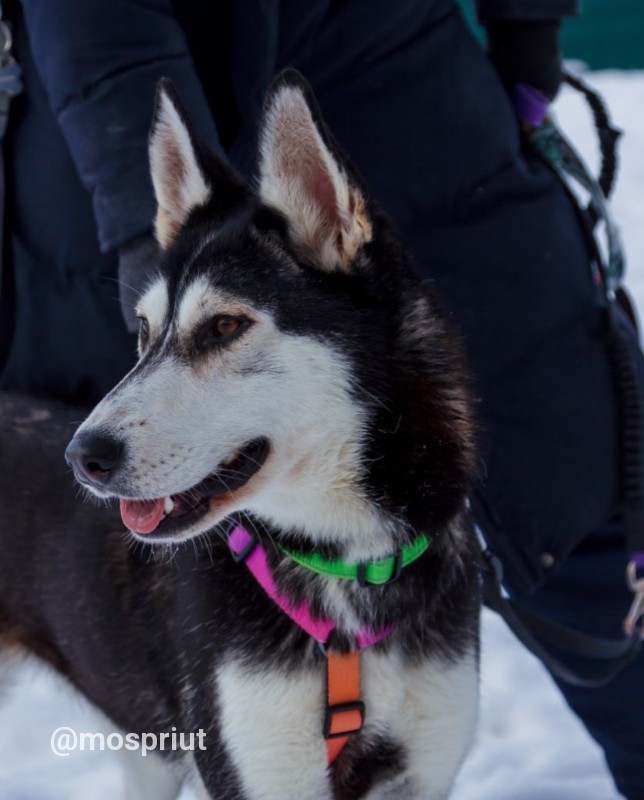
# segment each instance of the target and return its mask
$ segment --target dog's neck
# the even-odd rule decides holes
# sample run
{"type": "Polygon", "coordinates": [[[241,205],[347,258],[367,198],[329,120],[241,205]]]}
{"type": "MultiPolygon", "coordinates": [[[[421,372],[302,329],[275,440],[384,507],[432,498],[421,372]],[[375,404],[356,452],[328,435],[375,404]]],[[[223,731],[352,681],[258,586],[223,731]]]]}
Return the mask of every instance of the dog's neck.
{"type": "Polygon", "coordinates": [[[402,516],[397,517],[379,507],[377,503],[370,499],[363,488],[355,482],[338,481],[327,487],[295,484],[273,492],[270,501],[262,506],[259,517],[279,538],[299,548],[320,550],[351,561],[365,561],[374,560],[388,556],[395,550],[402,536],[413,537],[413,530],[402,516]]]}
{"type": "Polygon", "coordinates": [[[254,508],[248,510],[271,530],[271,535],[298,549],[328,553],[352,562],[373,561],[390,556],[413,541],[419,533],[437,535],[462,507],[465,495],[461,487],[456,490],[449,510],[436,513],[438,502],[432,498],[436,467],[431,446],[409,448],[409,441],[416,439],[403,419],[394,432],[380,432],[381,438],[387,441],[382,450],[362,451],[359,459],[336,460],[336,468],[324,471],[315,467],[294,471],[284,480],[277,481],[254,508]]]}
{"type": "MultiPolygon", "coordinates": [[[[437,467],[431,438],[421,439],[411,417],[399,414],[396,421],[378,419],[379,431],[366,438],[373,450],[360,452],[359,463],[368,465],[362,473],[351,473],[348,461],[341,464],[344,468],[326,473],[314,469],[309,475],[302,467],[291,475],[292,480],[278,481],[278,487],[253,515],[280,588],[296,602],[306,599],[317,614],[333,619],[344,632],[352,636],[365,627],[376,629],[389,624],[400,616],[413,613],[421,595],[435,592],[440,582],[431,579],[449,564],[444,557],[448,550],[455,559],[464,545],[460,535],[465,495],[464,487],[453,488],[451,503],[441,508],[437,500],[431,501],[437,467]],[[431,543],[428,553],[385,592],[362,588],[354,581],[322,576],[291,560],[276,543],[289,549],[353,563],[374,561],[391,556],[414,541],[420,533],[429,535],[431,543]]],[[[443,460],[441,466],[449,467],[449,461],[443,460]]]]}
{"type": "Polygon", "coordinates": [[[452,367],[453,379],[437,387],[432,377],[437,369],[426,354],[426,337],[415,328],[421,344],[412,339],[407,344],[415,355],[401,360],[386,383],[397,388],[386,397],[371,396],[350,402],[354,417],[342,430],[343,436],[322,436],[318,430],[301,430],[302,449],[316,455],[303,457],[276,479],[251,510],[279,537],[286,536],[297,548],[298,538],[306,549],[328,548],[334,555],[349,561],[372,561],[391,555],[412,542],[420,532],[439,538],[463,509],[473,470],[473,450],[467,397],[456,359],[452,367]]]}
{"type": "MultiPolygon", "coordinates": [[[[379,521],[377,512],[372,511],[361,517],[353,516],[356,523],[365,525],[348,538],[330,537],[323,539],[320,535],[321,527],[289,530],[266,525],[259,519],[250,527],[264,547],[278,589],[296,606],[303,602],[307,602],[314,616],[333,620],[339,630],[351,639],[365,630],[379,630],[406,618],[426,602],[425,598],[440,590],[441,582],[435,578],[443,568],[452,568],[445,555],[448,549],[457,562],[463,546],[462,534],[463,524],[458,514],[436,538],[429,533],[429,549],[411,564],[390,587],[364,587],[354,578],[344,579],[333,575],[321,574],[292,556],[291,551],[317,555],[330,560],[342,559],[348,567],[363,562],[373,562],[398,552],[401,535],[394,519],[383,514],[379,521]],[[366,524],[372,525],[370,534],[366,524]]],[[[327,515],[327,523],[341,524],[342,506],[336,505],[333,513],[327,515]]],[[[410,528],[409,520],[402,518],[400,524],[405,526],[406,534],[414,541],[418,534],[410,528]]],[[[356,508],[352,505],[347,511],[356,515],[356,508]]]]}

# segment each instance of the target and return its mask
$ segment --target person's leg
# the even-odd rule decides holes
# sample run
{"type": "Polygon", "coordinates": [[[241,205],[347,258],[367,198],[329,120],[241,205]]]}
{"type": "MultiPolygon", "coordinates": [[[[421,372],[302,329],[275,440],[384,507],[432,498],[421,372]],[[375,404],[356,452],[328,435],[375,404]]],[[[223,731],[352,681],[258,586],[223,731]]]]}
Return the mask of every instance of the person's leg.
{"type": "MultiPolygon", "coordinates": [[[[623,635],[621,625],[632,598],[626,587],[625,574],[627,559],[624,539],[619,518],[585,539],[571,555],[560,570],[532,597],[520,600],[521,605],[578,630],[597,636],[616,639],[623,635]]],[[[570,706],[581,719],[591,734],[603,748],[618,789],[629,800],[642,800],[644,796],[644,739],[642,699],[642,687],[644,683],[644,655],[640,654],[637,660],[606,686],[598,689],[587,689],[571,686],[555,679],[570,706]]],[[[566,658],[564,654],[557,653],[558,657],[580,672],[588,668],[588,661],[566,658]]]]}

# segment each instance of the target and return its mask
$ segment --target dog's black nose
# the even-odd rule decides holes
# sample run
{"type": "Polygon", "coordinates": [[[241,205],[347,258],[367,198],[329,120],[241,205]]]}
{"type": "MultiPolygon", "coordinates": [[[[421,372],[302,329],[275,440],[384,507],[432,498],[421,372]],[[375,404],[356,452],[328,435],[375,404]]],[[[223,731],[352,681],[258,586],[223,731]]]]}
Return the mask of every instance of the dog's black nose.
{"type": "Polygon", "coordinates": [[[102,485],[106,484],[122,459],[123,449],[122,443],[108,435],[97,432],[83,432],[75,436],[66,449],[65,456],[68,464],[72,467],[77,478],[82,481],[102,485]]]}

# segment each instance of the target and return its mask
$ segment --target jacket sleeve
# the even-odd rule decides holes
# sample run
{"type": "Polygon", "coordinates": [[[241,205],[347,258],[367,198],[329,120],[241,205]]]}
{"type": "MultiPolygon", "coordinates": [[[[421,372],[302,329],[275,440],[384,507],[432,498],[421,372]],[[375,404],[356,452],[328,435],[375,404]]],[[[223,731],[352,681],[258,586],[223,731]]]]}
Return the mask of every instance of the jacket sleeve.
{"type": "Polygon", "coordinates": [[[83,185],[91,193],[101,249],[105,252],[117,247],[151,228],[155,206],[148,170],[147,144],[157,80],[164,75],[175,82],[200,132],[209,143],[221,151],[215,125],[191,59],[183,32],[175,17],[170,0],[23,0],[24,15],[35,60],[52,108],[65,138],[83,185]]]}
{"type": "Polygon", "coordinates": [[[475,0],[478,18],[482,24],[497,20],[533,21],[538,20],[552,20],[567,16],[575,16],[581,12],[581,0],[475,0]]]}

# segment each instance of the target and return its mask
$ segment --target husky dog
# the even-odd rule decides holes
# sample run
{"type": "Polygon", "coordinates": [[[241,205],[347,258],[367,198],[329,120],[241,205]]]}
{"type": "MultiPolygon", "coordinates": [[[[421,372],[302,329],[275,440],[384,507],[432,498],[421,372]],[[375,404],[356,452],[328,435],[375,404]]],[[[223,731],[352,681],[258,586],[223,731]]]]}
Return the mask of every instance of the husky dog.
{"type": "Polygon", "coordinates": [[[140,361],[82,423],[66,452],[79,482],[98,498],[117,498],[130,541],[119,534],[77,543],[78,534],[66,532],[64,561],[54,555],[29,574],[39,588],[24,611],[14,592],[0,588],[0,627],[50,660],[127,731],[207,731],[206,748],[184,758],[186,768],[216,800],[445,799],[472,739],[477,715],[479,589],[477,547],[465,505],[475,463],[471,404],[460,349],[431,293],[418,277],[390,225],[325,127],[307,84],[291,70],[277,78],[268,95],[260,136],[259,180],[255,191],[201,142],[171,84],[160,84],[150,143],[151,174],[158,204],[156,234],[163,251],[160,271],[138,303],[140,361]],[[314,641],[274,603],[243,563],[234,562],[225,535],[232,519],[244,525],[263,546],[278,592],[337,624],[337,648],[346,650],[362,628],[387,628],[391,633],[361,654],[364,724],[329,766],[322,729],[325,700],[325,661],[314,641]],[[293,552],[363,564],[388,557],[413,543],[421,533],[430,539],[428,551],[404,568],[395,582],[375,586],[315,573],[287,555],[293,552]],[[155,546],[131,548],[132,538],[155,546]],[[148,558],[156,550],[173,558],[148,558]]]}

